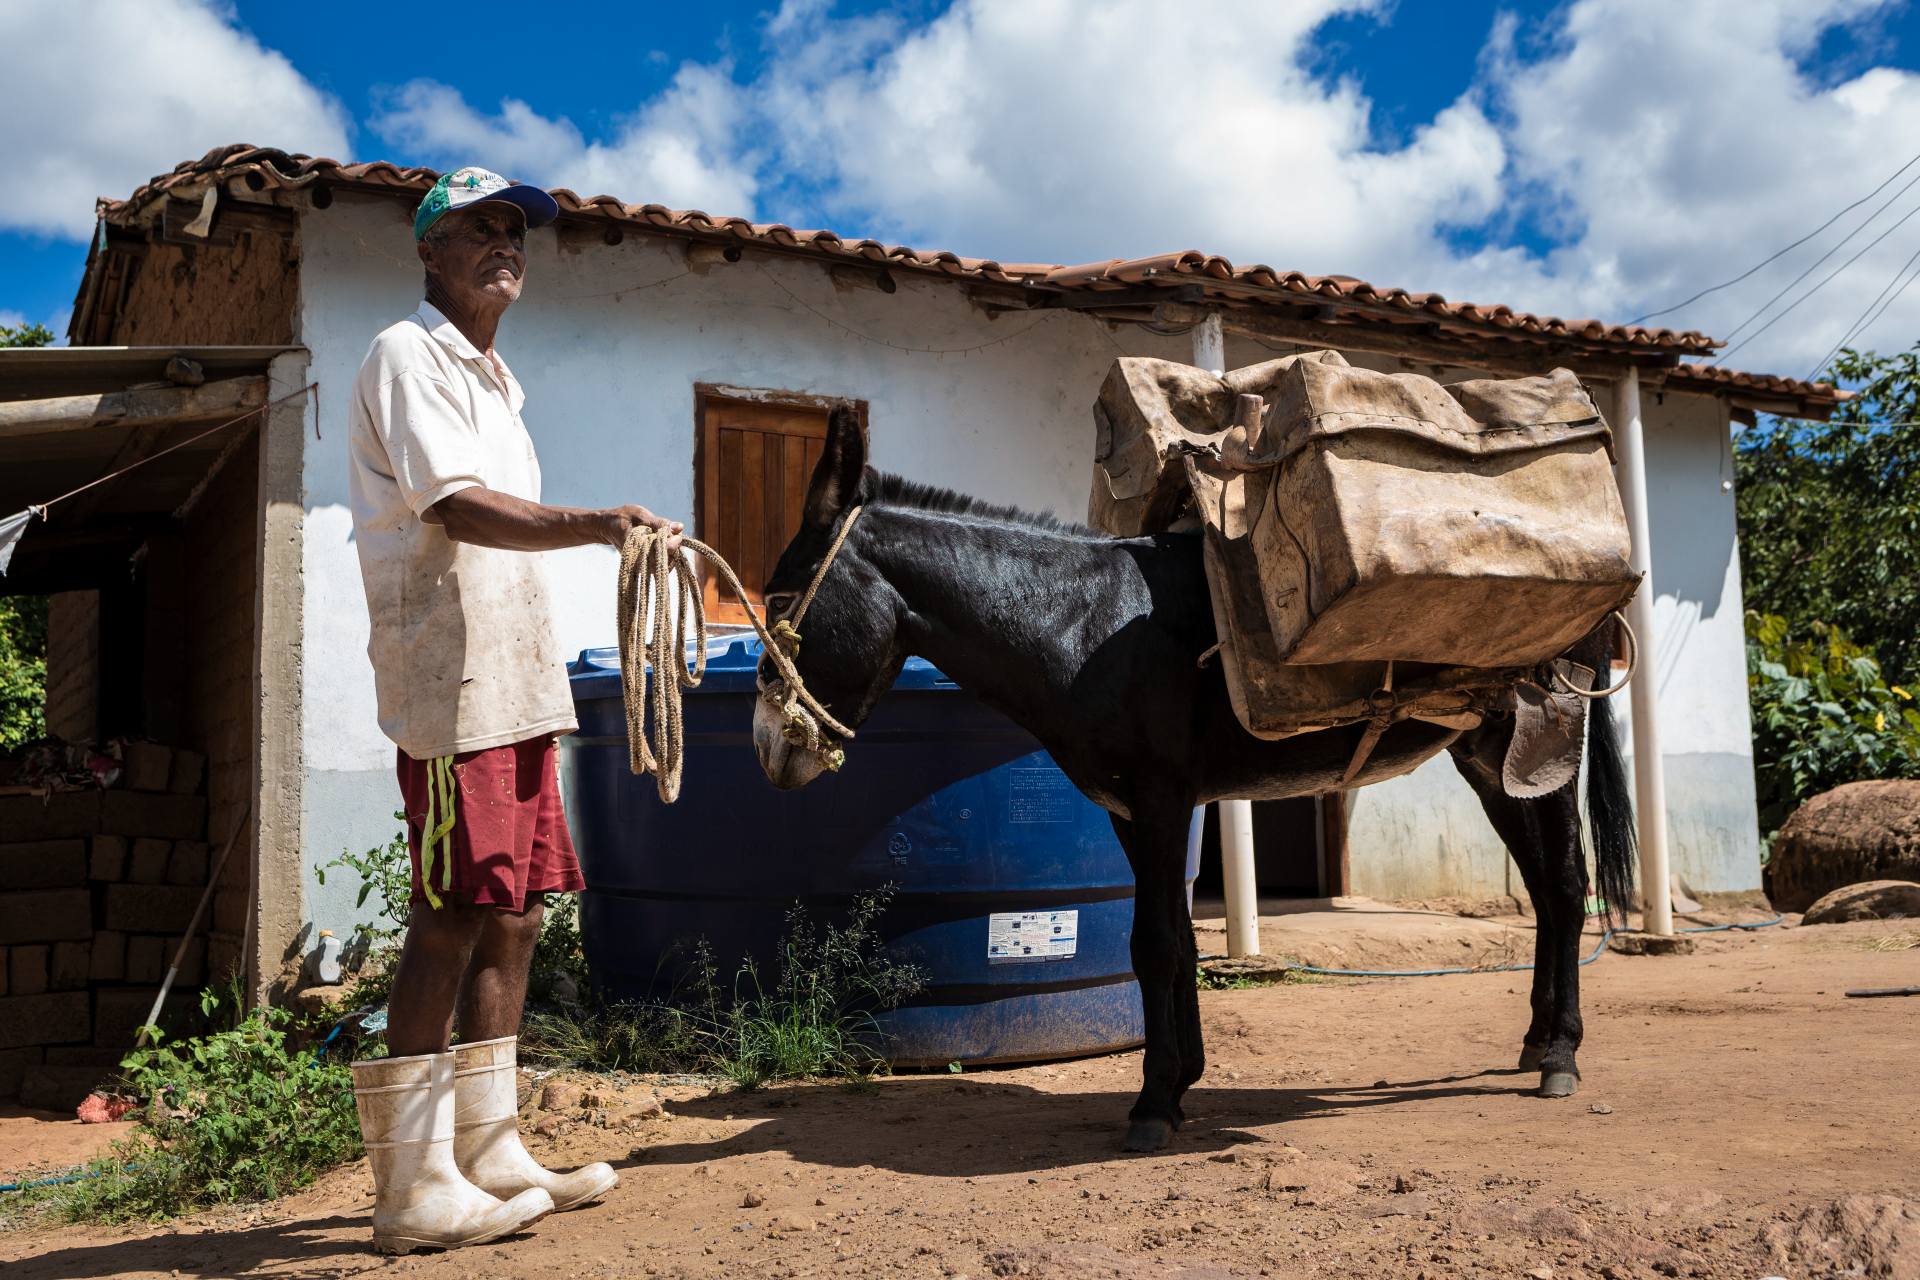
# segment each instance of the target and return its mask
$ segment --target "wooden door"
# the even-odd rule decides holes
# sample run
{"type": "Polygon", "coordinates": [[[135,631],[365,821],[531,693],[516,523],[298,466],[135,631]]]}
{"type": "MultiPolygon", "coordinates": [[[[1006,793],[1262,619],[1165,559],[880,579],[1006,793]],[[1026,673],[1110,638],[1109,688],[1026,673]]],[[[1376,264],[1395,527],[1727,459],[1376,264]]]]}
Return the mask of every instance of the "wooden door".
{"type": "MultiPolygon", "coordinates": [[[[828,413],[827,401],[805,396],[756,395],[752,399],[704,389],[697,395],[696,508],[695,536],[717,549],[733,566],[756,609],[761,606],[761,591],[780,555],[798,529],[809,479],[824,447],[828,413]]],[[[702,562],[707,615],[714,621],[745,622],[747,615],[717,574],[702,562]]]]}

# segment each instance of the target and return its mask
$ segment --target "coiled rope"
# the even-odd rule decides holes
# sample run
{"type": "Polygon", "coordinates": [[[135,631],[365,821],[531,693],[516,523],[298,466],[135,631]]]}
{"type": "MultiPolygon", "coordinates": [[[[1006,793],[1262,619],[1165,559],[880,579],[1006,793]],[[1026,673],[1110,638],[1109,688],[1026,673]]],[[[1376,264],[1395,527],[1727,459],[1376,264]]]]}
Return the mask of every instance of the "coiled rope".
{"type": "MultiPolygon", "coordinates": [[[[617,623],[631,771],[636,775],[653,772],[661,801],[672,804],[680,793],[684,761],[683,690],[697,688],[704,677],[708,636],[703,597],[692,562],[667,546],[671,535],[651,527],[635,525],[622,545],[618,590],[617,623]],[[697,645],[691,668],[685,658],[689,619],[697,645]],[[646,731],[649,710],[653,731],[646,731]]],[[[735,571],[717,551],[696,539],[684,538],[681,545],[711,563],[739,600],[779,677],[762,683],[760,697],[781,716],[786,741],[816,756],[827,770],[836,772],[844,761],[844,750],[826,735],[849,740],[855,735],[809,693],[794,663],[802,639],[798,627],[863,508],[850,510],[800,602],[789,616],[775,620],[770,632],[756,613],[735,571]]]]}

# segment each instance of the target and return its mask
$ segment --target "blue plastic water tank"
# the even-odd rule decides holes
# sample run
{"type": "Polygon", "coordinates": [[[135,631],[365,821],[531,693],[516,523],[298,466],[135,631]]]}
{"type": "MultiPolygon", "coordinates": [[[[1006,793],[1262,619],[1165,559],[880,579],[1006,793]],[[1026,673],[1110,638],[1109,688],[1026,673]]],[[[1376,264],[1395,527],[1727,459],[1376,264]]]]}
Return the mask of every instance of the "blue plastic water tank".
{"type": "MultiPolygon", "coordinates": [[[[690,941],[705,937],[726,975],[749,954],[767,975],[790,907],[802,902],[816,923],[838,919],[855,895],[892,884],[896,893],[878,925],[893,956],[921,967],[928,985],[911,1003],[881,1016],[889,1056],[901,1066],[1028,1061],[1135,1047],[1144,1038],[1139,990],[1130,970],[1133,876],[1106,814],[1084,798],[1031,736],[916,658],[847,748],[845,769],[791,793],[767,783],[750,744],[759,642],[751,636],[711,641],[706,679],[685,697],[686,757],[682,795],[672,807],[659,802],[654,779],[630,774],[617,650],[589,649],[569,669],[581,729],[561,742],[561,785],[588,888],[581,899],[583,942],[593,982],[616,997],[660,995],[674,982],[690,941]]],[[[1197,872],[1200,825],[1195,821],[1188,850],[1188,882],[1197,872]]]]}

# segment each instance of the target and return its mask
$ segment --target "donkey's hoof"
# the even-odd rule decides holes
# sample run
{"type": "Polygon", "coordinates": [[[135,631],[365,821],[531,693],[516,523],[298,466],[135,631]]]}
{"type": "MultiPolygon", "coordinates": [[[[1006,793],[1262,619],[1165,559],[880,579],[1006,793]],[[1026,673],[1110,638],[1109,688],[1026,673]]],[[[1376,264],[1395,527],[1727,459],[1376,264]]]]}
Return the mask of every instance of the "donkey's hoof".
{"type": "Polygon", "coordinates": [[[1540,1069],[1545,1059],[1546,1053],[1546,1045],[1525,1044],[1519,1059],[1518,1070],[1523,1071],[1532,1071],[1540,1069]]]}
{"type": "Polygon", "coordinates": [[[1173,1126],[1166,1119],[1150,1118],[1134,1120],[1130,1123],[1123,1147],[1127,1152],[1153,1152],[1166,1148],[1173,1134],[1173,1126]]]}
{"type": "Polygon", "coordinates": [[[1579,1076],[1573,1071],[1543,1071],[1538,1096],[1552,1098],[1572,1097],[1578,1090],[1579,1076]]]}

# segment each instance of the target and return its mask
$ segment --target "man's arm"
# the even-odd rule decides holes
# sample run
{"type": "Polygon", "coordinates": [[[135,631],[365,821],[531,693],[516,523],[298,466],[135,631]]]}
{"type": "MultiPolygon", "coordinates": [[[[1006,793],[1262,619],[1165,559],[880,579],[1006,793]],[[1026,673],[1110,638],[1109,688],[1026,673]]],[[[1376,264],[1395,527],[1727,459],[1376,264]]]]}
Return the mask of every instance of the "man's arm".
{"type": "Polygon", "coordinates": [[[642,525],[664,530],[673,536],[669,549],[678,551],[683,524],[665,519],[636,504],[592,511],[540,504],[473,485],[450,494],[429,508],[452,540],[481,546],[531,552],[600,544],[621,548],[631,528],[642,525]]]}

